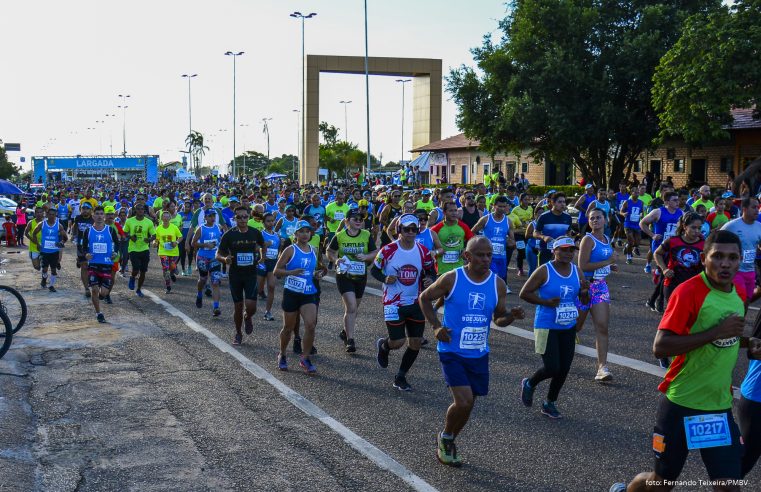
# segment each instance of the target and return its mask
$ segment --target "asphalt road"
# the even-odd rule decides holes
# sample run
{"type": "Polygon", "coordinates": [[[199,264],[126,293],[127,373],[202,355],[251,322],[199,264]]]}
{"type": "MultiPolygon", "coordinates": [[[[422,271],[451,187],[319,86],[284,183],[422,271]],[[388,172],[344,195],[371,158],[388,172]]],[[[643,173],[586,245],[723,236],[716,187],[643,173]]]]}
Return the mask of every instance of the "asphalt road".
{"type": "MultiPolygon", "coordinates": [[[[522,336],[496,331],[491,334],[491,384],[489,397],[479,398],[472,416],[457,444],[466,464],[459,470],[440,465],[435,458],[435,438],[450,400],[433,348],[424,348],[408,376],[413,392],[401,393],[391,386],[402,352],[392,353],[388,370],[377,367],[373,342],[385,333],[380,299],[368,291],[358,313],[355,355],[346,354],[338,337],[344,308],[334,284],[324,280],[317,330],[317,376],[311,378],[298,370],[296,355],[289,356],[290,372],[277,371],[278,334],[282,321],[278,288],[271,322],[262,320],[263,300],[255,319],[255,330],[240,347],[232,348],[232,307],[226,285],[222,289],[222,317],[212,318],[209,300],[201,310],[195,307],[195,279],[180,277],[169,295],[164,293],[159,263],[154,255],[144,290],[154,294],[139,300],[120,278],[113,294],[115,305],[104,308],[109,325],[94,324],[94,313],[76,283],[73,258],[67,250],[59,294],[41,290],[26,261],[14,261],[10,269],[23,270],[15,279],[33,306],[30,322],[0,365],[0,373],[12,374],[0,388],[10,396],[0,400],[0,408],[18,417],[18,425],[0,428],[0,468],[13,464],[16,474],[0,480],[0,490],[101,490],[121,488],[195,490],[221,489],[286,490],[305,487],[320,490],[426,490],[607,490],[611,484],[652,468],[651,435],[657,401],[658,368],[650,350],[660,316],[643,307],[652,286],[639,259],[611,277],[612,311],[609,352],[631,359],[610,366],[615,380],[607,384],[594,383],[595,359],[578,353],[557,405],[565,418],[552,422],[538,412],[547,384],[538,389],[534,408],[524,408],[519,399],[519,382],[541,365],[529,338],[534,309],[511,294],[509,304],[522,305],[528,316],[510,329],[522,336]]],[[[708,479],[698,455],[691,455],[681,478],[708,479]]],[[[595,347],[590,319],[580,337],[582,347],[595,347]]],[[[749,477],[751,490],[761,485],[761,473],[757,468],[749,477]]],[[[747,366],[742,356],[734,377],[738,385],[747,366]]],[[[523,280],[513,273],[508,285],[517,293],[523,280]]],[[[381,287],[371,278],[369,287],[381,287]]]]}

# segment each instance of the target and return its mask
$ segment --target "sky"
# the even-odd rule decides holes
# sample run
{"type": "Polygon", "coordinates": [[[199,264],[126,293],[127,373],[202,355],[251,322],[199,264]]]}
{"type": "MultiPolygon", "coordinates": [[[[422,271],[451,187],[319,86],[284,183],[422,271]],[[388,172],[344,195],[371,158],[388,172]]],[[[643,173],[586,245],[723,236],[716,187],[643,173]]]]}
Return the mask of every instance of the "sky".
{"type": "MultiPolygon", "coordinates": [[[[204,164],[219,165],[223,172],[233,153],[233,61],[226,51],[246,52],[236,60],[237,114],[237,153],[250,149],[267,154],[267,141],[262,129],[262,118],[270,118],[270,155],[297,154],[299,123],[297,109],[301,108],[301,21],[288,16],[293,11],[318,13],[306,22],[306,54],[364,56],[364,0],[121,0],[3,0],[0,4],[0,140],[21,144],[22,152],[8,154],[12,162],[26,156],[25,170],[32,155],[121,154],[125,128],[127,154],[159,154],[163,162],[179,160],[188,131],[188,82],[181,74],[198,74],[191,82],[193,129],[204,134],[209,147],[204,164]],[[129,95],[123,112],[118,94],[129,95]]],[[[505,16],[505,3],[499,0],[368,0],[368,40],[370,56],[441,58],[445,74],[462,64],[473,65],[470,49],[480,45],[485,34],[497,35],[498,20],[505,16]]],[[[348,128],[348,140],[366,149],[365,75],[322,74],[320,81],[320,119],[340,128],[340,139],[348,128]],[[352,100],[346,107],[348,124],[344,125],[344,106],[340,100],[352,100]]],[[[394,81],[399,77],[370,76],[371,151],[385,162],[399,160],[402,149],[402,85],[394,81]]],[[[412,84],[405,84],[404,159],[411,158],[412,84]]],[[[442,112],[442,138],[457,134],[455,105],[445,91],[442,112]]]]}

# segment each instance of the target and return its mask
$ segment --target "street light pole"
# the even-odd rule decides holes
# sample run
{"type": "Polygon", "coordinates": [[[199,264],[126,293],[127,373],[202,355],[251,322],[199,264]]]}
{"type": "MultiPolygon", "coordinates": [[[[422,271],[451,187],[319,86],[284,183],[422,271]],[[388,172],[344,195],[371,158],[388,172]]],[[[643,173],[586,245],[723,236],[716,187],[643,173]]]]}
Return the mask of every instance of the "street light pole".
{"type": "Polygon", "coordinates": [[[401,128],[401,154],[399,163],[401,167],[404,156],[404,116],[405,88],[405,84],[411,81],[411,79],[397,79],[396,82],[401,83],[402,87],[402,105],[401,128]]]}
{"type": "MultiPolygon", "coordinates": [[[[301,158],[300,153],[301,150],[299,145],[300,139],[299,141],[300,129],[299,131],[300,125],[300,119],[299,121],[300,113],[300,109],[294,109],[292,110],[295,114],[296,112],[297,122],[297,159],[300,163],[301,158]]],[[[292,178],[295,182],[297,176],[296,167],[297,162],[295,160],[293,164],[293,169],[292,178]]]]}
{"type": "Polygon", "coordinates": [[[345,140],[348,144],[348,128],[347,109],[347,105],[352,102],[351,100],[347,101],[343,100],[339,102],[344,105],[345,121],[345,140]]]}
{"type": "MultiPolygon", "coordinates": [[[[301,167],[306,168],[305,158],[306,150],[304,142],[305,138],[305,91],[305,20],[316,16],[317,14],[313,12],[307,15],[303,15],[300,11],[296,11],[289,15],[294,18],[300,18],[302,22],[302,99],[302,105],[301,109],[302,121],[302,134],[301,157],[301,167]]],[[[299,176],[304,176],[301,172],[299,176]]]]}
{"type": "Polygon", "coordinates": [[[267,154],[268,164],[269,166],[270,154],[270,136],[269,132],[268,121],[272,121],[272,118],[264,117],[266,118],[262,118],[263,126],[263,132],[266,134],[267,138],[267,154]]]}
{"type": "Polygon", "coordinates": [[[182,77],[187,78],[188,82],[188,101],[189,119],[189,123],[188,146],[188,157],[192,162],[192,145],[193,141],[192,137],[192,117],[191,94],[191,79],[197,76],[197,74],[183,74],[182,77]]]}
{"type": "Polygon", "coordinates": [[[369,92],[369,78],[368,33],[368,21],[367,0],[364,0],[364,16],[365,38],[365,65],[366,99],[366,121],[367,145],[366,168],[365,176],[368,181],[371,167],[371,156],[370,133],[370,115],[369,92]]]}
{"type": "Polygon", "coordinates": [[[119,94],[118,96],[122,101],[122,105],[117,106],[122,109],[123,115],[123,156],[126,156],[126,110],[128,107],[126,104],[126,99],[132,97],[129,95],[125,95],[119,94]]]}
{"type": "Polygon", "coordinates": [[[113,156],[113,147],[112,128],[112,124],[110,123],[110,118],[113,118],[117,116],[114,114],[106,114],[105,117],[109,119],[109,139],[110,151],[110,155],[113,156]]]}
{"type": "Polygon", "coordinates": [[[224,55],[233,57],[233,131],[233,151],[232,172],[232,176],[235,180],[236,172],[236,101],[236,58],[244,54],[244,52],[237,52],[227,51],[224,55]]]}

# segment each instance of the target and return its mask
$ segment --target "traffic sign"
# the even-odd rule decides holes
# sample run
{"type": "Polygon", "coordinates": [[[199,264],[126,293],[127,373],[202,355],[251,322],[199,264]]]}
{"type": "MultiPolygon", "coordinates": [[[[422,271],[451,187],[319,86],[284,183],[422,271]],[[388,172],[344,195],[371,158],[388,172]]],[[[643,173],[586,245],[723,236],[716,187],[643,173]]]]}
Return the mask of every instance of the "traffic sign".
{"type": "Polygon", "coordinates": [[[4,147],[6,151],[14,151],[18,152],[22,150],[21,149],[20,143],[6,143],[5,142],[4,147]]]}

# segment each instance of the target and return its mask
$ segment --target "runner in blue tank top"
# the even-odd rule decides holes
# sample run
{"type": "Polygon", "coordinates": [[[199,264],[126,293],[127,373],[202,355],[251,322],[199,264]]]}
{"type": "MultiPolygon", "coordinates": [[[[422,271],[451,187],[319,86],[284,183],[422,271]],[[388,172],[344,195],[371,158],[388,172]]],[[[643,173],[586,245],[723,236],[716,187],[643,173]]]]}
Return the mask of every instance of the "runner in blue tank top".
{"type": "Polygon", "coordinates": [[[181,276],[191,276],[193,255],[192,240],[193,234],[190,233],[190,228],[193,214],[192,207],[192,202],[188,200],[189,201],[184,202],[182,210],[178,213],[182,219],[182,224],[181,229],[182,237],[188,239],[178,242],[181,276]]]}
{"type": "Polygon", "coordinates": [[[639,244],[641,240],[641,231],[639,222],[644,215],[644,202],[638,198],[638,187],[633,185],[630,189],[630,197],[623,202],[620,209],[619,214],[623,219],[624,229],[626,235],[627,243],[624,249],[627,264],[632,264],[632,253],[639,255],[639,244]]]}
{"type": "Polygon", "coordinates": [[[199,277],[197,284],[197,295],[195,304],[198,309],[203,307],[204,290],[209,288],[207,283],[211,283],[211,295],[213,304],[212,315],[216,317],[221,315],[220,302],[220,288],[222,276],[222,265],[216,258],[217,251],[223,234],[221,227],[215,222],[218,216],[213,210],[209,210],[204,213],[204,224],[197,228],[191,241],[191,251],[197,251],[196,263],[199,277]]]}
{"type": "Polygon", "coordinates": [[[587,220],[586,213],[589,206],[595,201],[596,197],[594,187],[591,183],[585,186],[585,192],[576,202],[573,207],[579,210],[578,223],[580,229],[580,233],[583,234],[586,232],[588,222],[587,220]]]}
{"type": "Polygon", "coordinates": [[[100,299],[105,300],[107,304],[111,304],[110,293],[113,286],[113,263],[119,258],[118,245],[119,238],[116,229],[105,223],[105,215],[103,206],[96,206],[93,211],[93,224],[83,236],[82,249],[87,260],[88,274],[88,281],[91,293],[90,298],[96,313],[96,319],[103,324],[107,321],[100,309],[100,299]]]}
{"type": "Polygon", "coordinates": [[[590,298],[589,304],[579,304],[580,313],[576,325],[576,330],[581,331],[588,313],[591,313],[595,331],[597,355],[597,373],[594,381],[602,382],[611,380],[612,376],[607,366],[608,338],[608,330],[610,314],[610,296],[606,278],[612,272],[617,271],[616,261],[617,257],[609,237],[603,234],[605,217],[600,209],[590,209],[588,215],[590,232],[581,240],[578,258],[578,266],[590,284],[589,288],[590,298]]]}
{"type": "Polygon", "coordinates": [[[535,351],[542,356],[543,366],[529,378],[524,378],[521,384],[521,397],[525,406],[531,406],[533,402],[533,394],[538,384],[545,379],[551,379],[547,398],[543,403],[541,413],[553,419],[559,419],[561,415],[556,406],[556,400],[570,370],[574,355],[576,334],[575,326],[578,315],[577,300],[585,304],[589,302],[589,293],[588,286],[581,273],[572,262],[575,248],[573,239],[567,236],[562,236],[554,240],[552,247],[554,259],[538,268],[523,286],[520,295],[521,299],[537,306],[534,323],[535,351]]]}
{"type": "Polygon", "coordinates": [[[274,319],[271,310],[274,299],[276,280],[273,272],[280,250],[281,237],[274,231],[275,217],[273,213],[265,213],[264,218],[264,229],[262,233],[265,243],[265,247],[257,268],[258,284],[258,291],[259,299],[266,300],[266,309],[263,317],[267,321],[273,321],[274,319]],[[266,283],[267,293],[264,292],[266,283]]]}
{"type": "MultiPolygon", "coordinates": [[[[479,219],[472,231],[475,235],[483,230],[483,235],[491,241],[493,250],[491,270],[506,282],[507,278],[508,257],[507,250],[515,246],[515,242],[509,219],[507,215],[508,199],[504,196],[499,196],[494,200],[493,207],[493,212],[479,219]]],[[[507,287],[507,294],[511,293],[509,287],[507,287]]]]}
{"type": "Polygon", "coordinates": [[[475,402],[475,397],[488,395],[489,375],[488,355],[489,351],[488,337],[492,320],[498,326],[507,326],[517,319],[524,319],[523,308],[515,307],[508,312],[505,301],[506,286],[503,280],[490,271],[492,260],[492,243],[485,237],[477,236],[469,241],[464,254],[468,264],[447,273],[420,294],[418,302],[438,341],[437,349],[444,377],[454,400],[446,414],[444,430],[438,435],[437,455],[440,462],[452,466],[461,466],[463,458],[458,454],[454,441],[467,422],[475,402]],[[445,313],[443,323],[440,323],[432,306],[434,301],[444,297],[445,313]]]}
{"type": "Polygon", "coordinates": [[[280,333],[280,351],[278,357],[278,368],[284,371],[288,368],[285,354],[292,334],[298,329],[300,316],[304,323],[304,335],[302,341],[302,351],[299,364],[305,372],[310,375],[316,374],[317,368],[309,358],[314,342],[317,319],[317,289],[313,279],[320,279],[327,273],[327,269],[319,264],[315,251],[309,242],[316,230],[306,220],[300,220],[296,225],[296,229],[294,233],[294,244],[284,249],[277,261],[274,272],[276,276],[285,278],[282,303],[283,317],[283,327],[280,333]]]}
{"type": "Polygon", "coordinates": [[[280,243],[280,249],[281,251],[291,244],[296,225],[299,220],[295,215],[297,210],[294,205],[287,206],[285,215],[278,220],[275,226],[275,230],[278,231],[281,240],[280,243]]]}
{"type": "MultiPolygon", "coordinates": [[[[678,194],[672,191],[664,194],[664,206],[654,209],[645,217],[639,222],[643,233],[649,236],[652,240],[651,252],[655,251],[661,243],[674,235],[680,218],[683,214],[682,210],[678,208],[678,194]],[[654,225],[654,229],[649,228],[652,223],[654,225]]],[[[656,286],[651,296],[646,303],[647,307],[656,312],[662,313],[664,304],[663,291],[663,283],[664,279],[657,268],[655,274],[658,277],[656,286]]],[[[649,260],[645,267],[645,272],[650,274],[651,268],[649,260]]]]}
{"type": "Polygon", "coordinates": [[[44,289],[48,284],[48,269],[50,269],[49,288],[49,292],[56,292],[55,285],[57,271],[60,259],[59,254],[60,249],[68,238],[64,229],[59,222],[56,209],[51,207],[46,211],[46,220],[38,223],[31,235],[30,240],[38,246],[40,252],[41,264],[41,280],[40,284],[44,289]],[[36,240],[39,236],[39,242],[36,240]]]}
{"type": "Polygon", "coordinates": [[[424,209],[417,209],[414,214],[418,219],[420,225],[420,229],[416,237],[415,241],[419,244],[423,245],[428,251],[430,251],[433,258],[443,253],[443,248],[437,234],[426,225],[429,217],[428,212],[424,209]]]}

